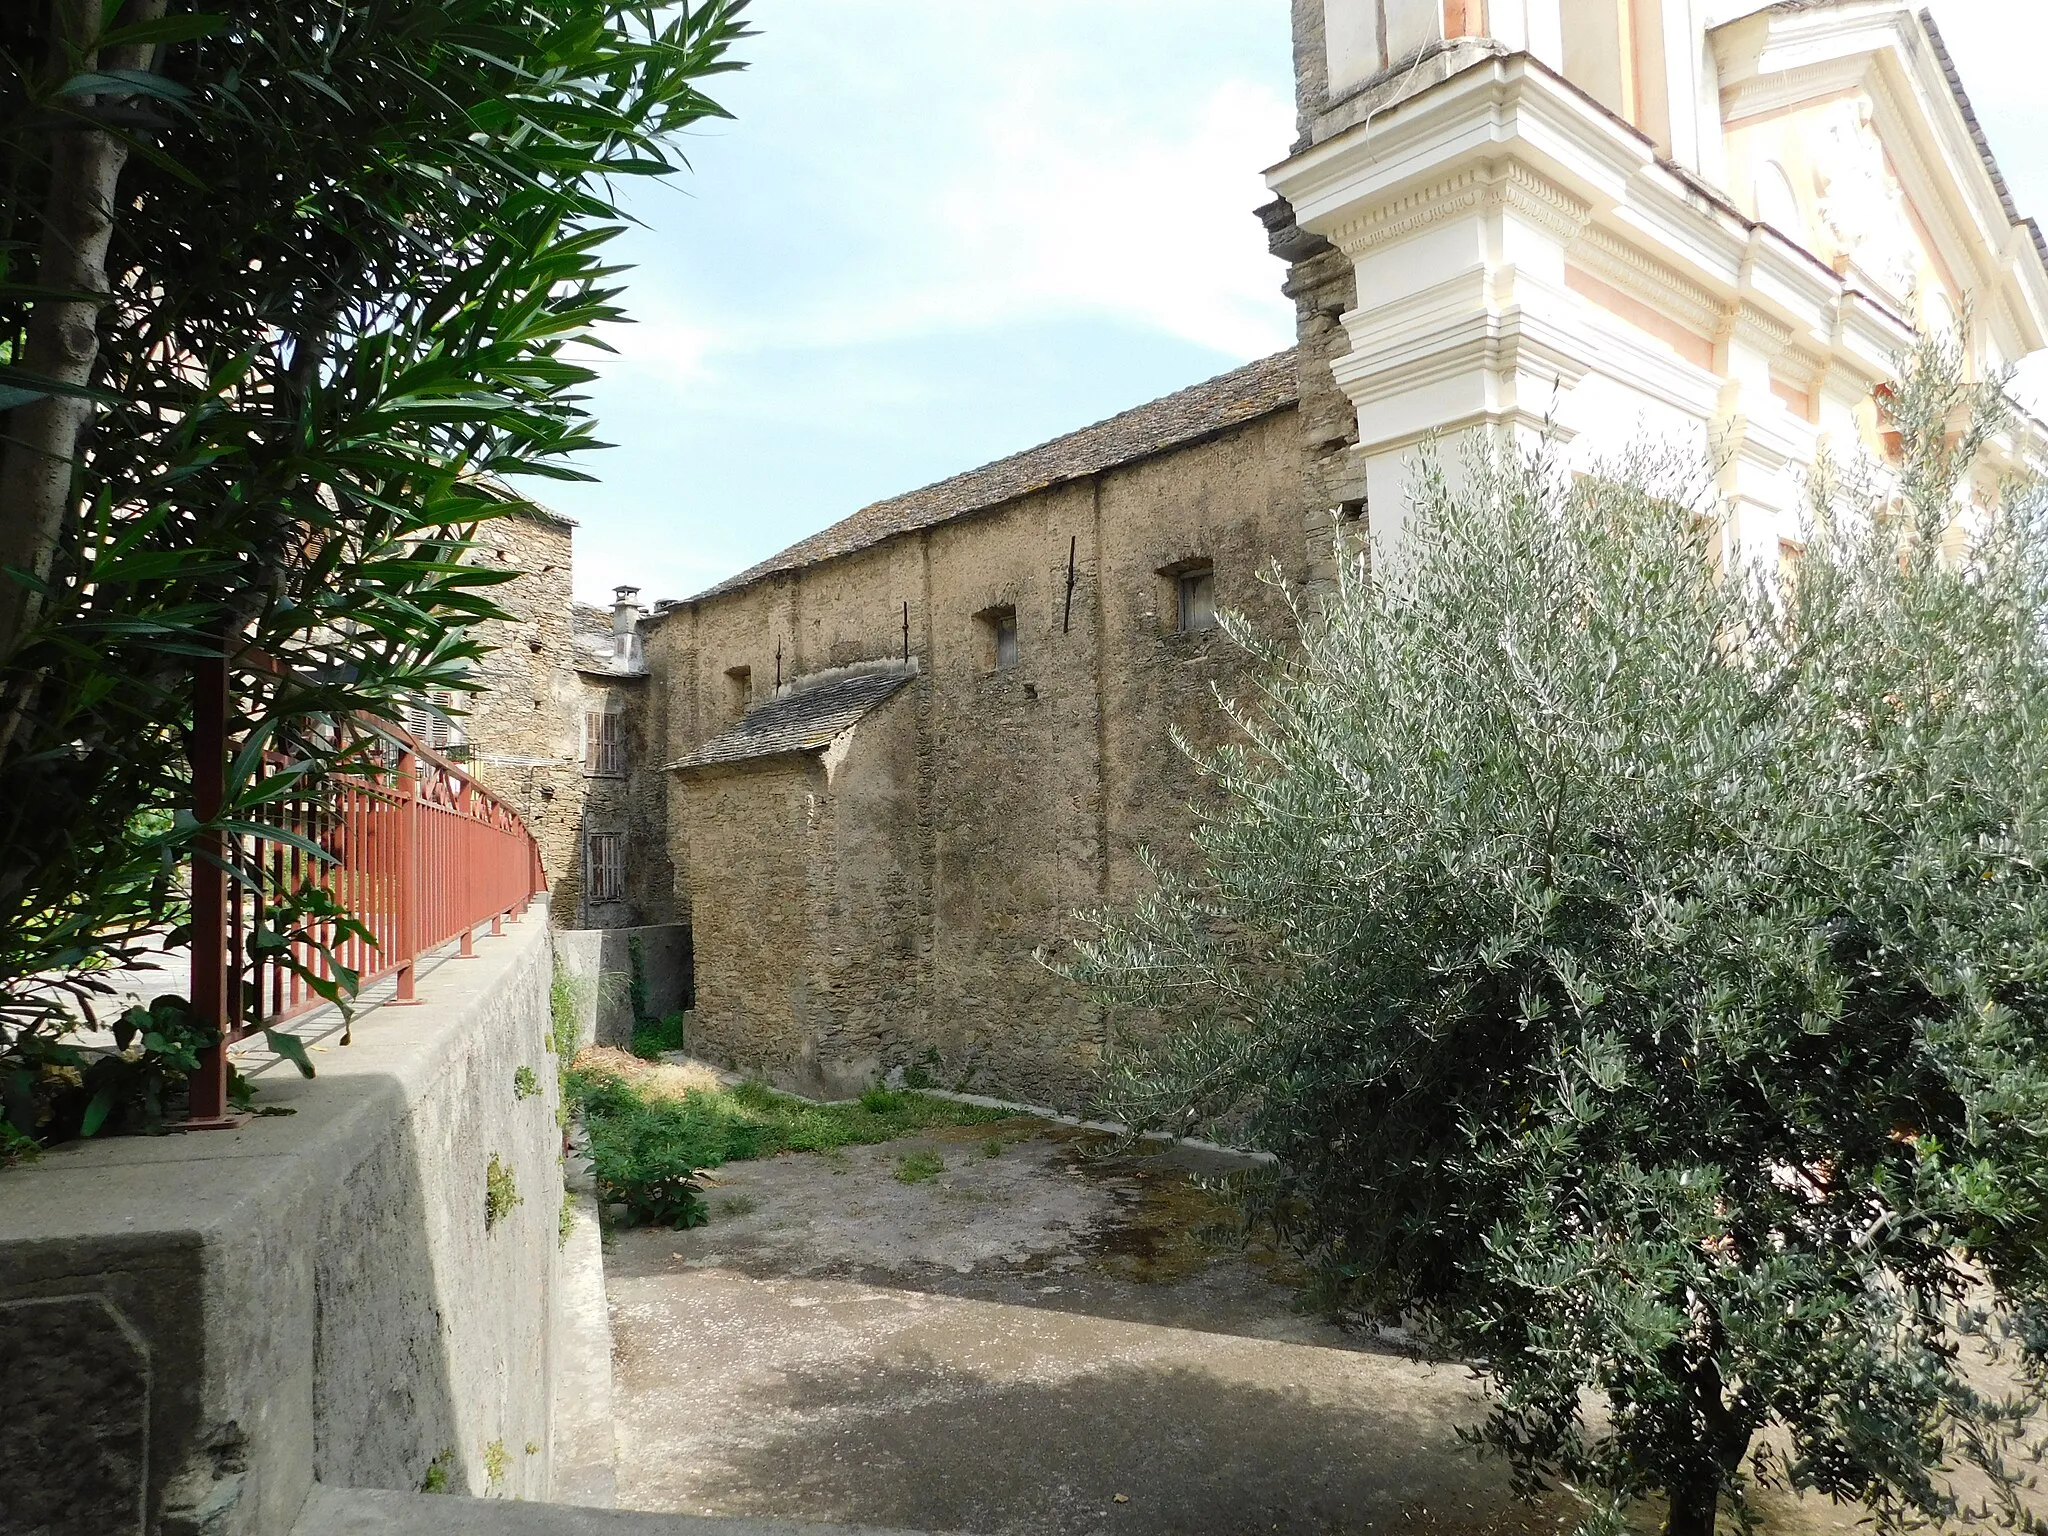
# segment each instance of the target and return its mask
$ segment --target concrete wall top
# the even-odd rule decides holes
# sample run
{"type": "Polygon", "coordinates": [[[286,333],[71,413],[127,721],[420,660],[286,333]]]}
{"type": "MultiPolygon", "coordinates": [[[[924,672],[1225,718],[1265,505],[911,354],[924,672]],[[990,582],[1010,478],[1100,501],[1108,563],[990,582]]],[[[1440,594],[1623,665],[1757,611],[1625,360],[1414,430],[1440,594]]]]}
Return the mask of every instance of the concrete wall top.
{"type": "Polygon", "coordinates": [[[479,939],[475,960],[445,959],[420,982],[420,1006],[369,1010],[347,1047],[306,1027],[320,1076],[307,1082],[283,1065],[258,1072],[259,1104],[292,1111],[233,1131],[74,1143],[0,1174],[0,1366],[21,1431],[0,1439],[0,1533],[208,1532],[208,1536],[270,1536],[290,1528],[312,1482],[416,1489],[438,1457],[450,1487],[545,1498],[551,1470],[547,1313],[555,1269],[561,1193],[554,1062],[548,1054],[549,935],[538,906],[496,939],[479,939]],[[494,1157],[511,1175],[519,1204],[487,1211],[487,1172],[494,1157]]]}

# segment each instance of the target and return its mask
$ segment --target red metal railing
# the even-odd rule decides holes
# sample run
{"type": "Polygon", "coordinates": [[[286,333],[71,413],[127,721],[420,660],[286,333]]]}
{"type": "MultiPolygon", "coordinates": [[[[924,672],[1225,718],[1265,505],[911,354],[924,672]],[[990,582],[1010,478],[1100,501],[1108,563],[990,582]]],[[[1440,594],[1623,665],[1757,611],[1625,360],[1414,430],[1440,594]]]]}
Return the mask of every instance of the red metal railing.
{"type": "MultiPolygon", "coordinates": [[[[358,766],[310,791],[275,798],[230,830],[205,833],[192,862],[191,1000],[196,1014],[220,1032],[190,1083],[190,1127],[229,1125],[227,1047],[324,1005],[336,989],[358,991],[395,977],[393,1004],[412,1003],[420,957],[456,939],[463,957],[472,955],[474,930],[487,921],[496,935],[546,886],[538,847],[519,817],[457,764],[435,754],[387,722],[358,718],[358,766]]],[[[199,663],[194,737],[195,815],[204,824],[221,818],[229,756],[227,661],[209,658],[199,663]]]]}

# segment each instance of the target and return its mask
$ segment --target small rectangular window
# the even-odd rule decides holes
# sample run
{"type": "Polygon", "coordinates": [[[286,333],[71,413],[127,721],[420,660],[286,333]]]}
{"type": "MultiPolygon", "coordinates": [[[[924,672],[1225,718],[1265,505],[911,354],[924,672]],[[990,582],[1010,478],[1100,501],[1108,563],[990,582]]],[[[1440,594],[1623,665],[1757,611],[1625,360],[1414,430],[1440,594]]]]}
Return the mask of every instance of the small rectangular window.
{"type": "Polygon", "coordinates": [[[590,833],[586,842],[586,899],[592,903],[623,901],[625,894],[625,835],[618,833],[590,833]]]}
{"type": "Polygon", "coordinates": [[[1193,633],[1217,628],[1217,616],[1213,567],[1205,566],[1183,571],[1178,578],[1178,627],[1181,633],[1193,633]]]}
{"type": "Polygon", "coordinates": [[[1014,667],[1019,659],[1017,616],[1013,606],[1004,605],[987,609],[976,615],[981,632],[981,664],[984,670],[1002,670],[1014,667]]]}
{"type": "Polygon", "coordinates": [[[619,776],[625,774],[626,758],[622,714],[609,709],[586,712],[585,753],[585,772],[593,776],[619,776]]]}
{"type": "Polygon", "coordinates": [[[724,675],[726,682],[726,711],[728,720],[737,720],[751,707],[752,699],[751,668],[743,665],[727,668],[724,675]]]}

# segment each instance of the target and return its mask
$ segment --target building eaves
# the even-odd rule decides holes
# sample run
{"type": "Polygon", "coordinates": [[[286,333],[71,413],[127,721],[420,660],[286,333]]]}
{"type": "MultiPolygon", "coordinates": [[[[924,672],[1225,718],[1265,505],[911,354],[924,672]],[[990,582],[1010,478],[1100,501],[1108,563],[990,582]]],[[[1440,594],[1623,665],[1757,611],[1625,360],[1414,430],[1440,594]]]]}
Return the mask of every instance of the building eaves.
{"type": "Polygon", "coordinates": [[[1296,353],[1290,349],[981,468],[870,506],[697,595],[692,602],[732,593],[770,577],[864,550],[895,536],[930,528],[1025,496],[1192,444],[1296,404],[1297,395],[1296,353]]]}
{"type": "Polygon", "coordinates": [[[1969,134],[1996,192],[2002,209],[2011,223],[2027,230],[2044,267],[2048,267],[2048,241],[2036,220],[2021,215],[1943,36],[1930,9],[1922,9],[1919,18],[1932,46],[1936,59],[1965,122],[1969,134]]]}
{"type": "Polygon", "coordinates": [[[907,669],[882,672],[860,672],[792,690],[750,710],[734,725],[703,743],[696,750],[668,766],[673,772],[732,765],[779,756],[822,753],[865,715],[911,681],[915,674],[907,669]]]}

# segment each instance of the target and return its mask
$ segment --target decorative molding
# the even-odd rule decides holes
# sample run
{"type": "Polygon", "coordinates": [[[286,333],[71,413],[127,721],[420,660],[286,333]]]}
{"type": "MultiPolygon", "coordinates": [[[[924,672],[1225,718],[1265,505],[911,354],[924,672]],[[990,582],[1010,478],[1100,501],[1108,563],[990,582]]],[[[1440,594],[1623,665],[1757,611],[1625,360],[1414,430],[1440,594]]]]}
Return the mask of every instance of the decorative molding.
{"type": "Polygon", "coordinates": [[[1789,346],[1772,359],[1772,377],[1787,388],[1809,395],[1817,395],[1829,370],[1829,361],[1814,356],[1802,348],[1789,346]]]}
{"type": "Polygon", "coordinates": [[[1774,365],[1788,352],[1793,336],[1792,328],[1748,305],[1738,305],[1727,311],[1719,337],[1760,354],[1774,365]]]}
{"type": "Polygon", "coordinates": [[[1590,225],[1567,247],[1566,258],[1593,276],[1663,314],[1708,341],[1718,339],[1725,325],[1725,305],[1705,288],[1605,229],[1590,225]]]}
{"type": "MultiPolygon", "coordinates": [[[[1931,167],[1910,127],[1918,108],[1910,111],[1881,71],[1873,71],[1869,92],[1873,105],[1876,131],[1883,147],[1900,173],[1897,178],[1908,210],[1918,213],[1927,228],[1931,246],[1928,255],[1952,283],[1967,287],[1979,286],[1992,269],[1984,260],[1985,242],[1958,223],[1944,189],[1957,181],[1947,166],[1931,167]],[[1956,268],[1958,256],[1969,265],[1967,276],[1956,268]],[[1915,187],[1926,190],[1928,197],[1915,197],[1915,187]]],[[[1967,202],[1971,200],[1967,190],[1957,185],[1954,190],[1967,202]]]]}
{"type": "Polygon", "coordinates": [[[1445,180],[1417,190],[1379,206],[1338,226],[1328,238],[1355,260],[1380,247],[1407,237],[1433,224],[1480,207],[1487,188],[1478,169],[1470,167],[1445,180]]]}
{"type": "Polygon", "coordinates": [[[1488,203],[1524,218],[1563,243],[1569,243],[1587,229],[1591,218],[1590,206],[1561,187],[1512,160],[1503,166],[1499,177],[1486,194],[1488,203]]]}
{"type": "Polygon", "coordinates": [[[1492,173],[1471,166],[1453,176],[1385,203],[1339,226],[1328,238],[1354,260],[1442,221],[1483,208],[1504,209],[1531,222],[1565,243],[1578,236],[1591,218],[1591,207],[1570,193],[1519,163],[1508,161],[1492,173]]]}
{"type": "Polygon", "coordinates": [[[1758,118],[1814,104],[1828,96],[1864,87],[1873,56],[1863,53],[1756,76],[1723,88],[1720,94],[1724,131],[1738,129],[1758,118]]]}

